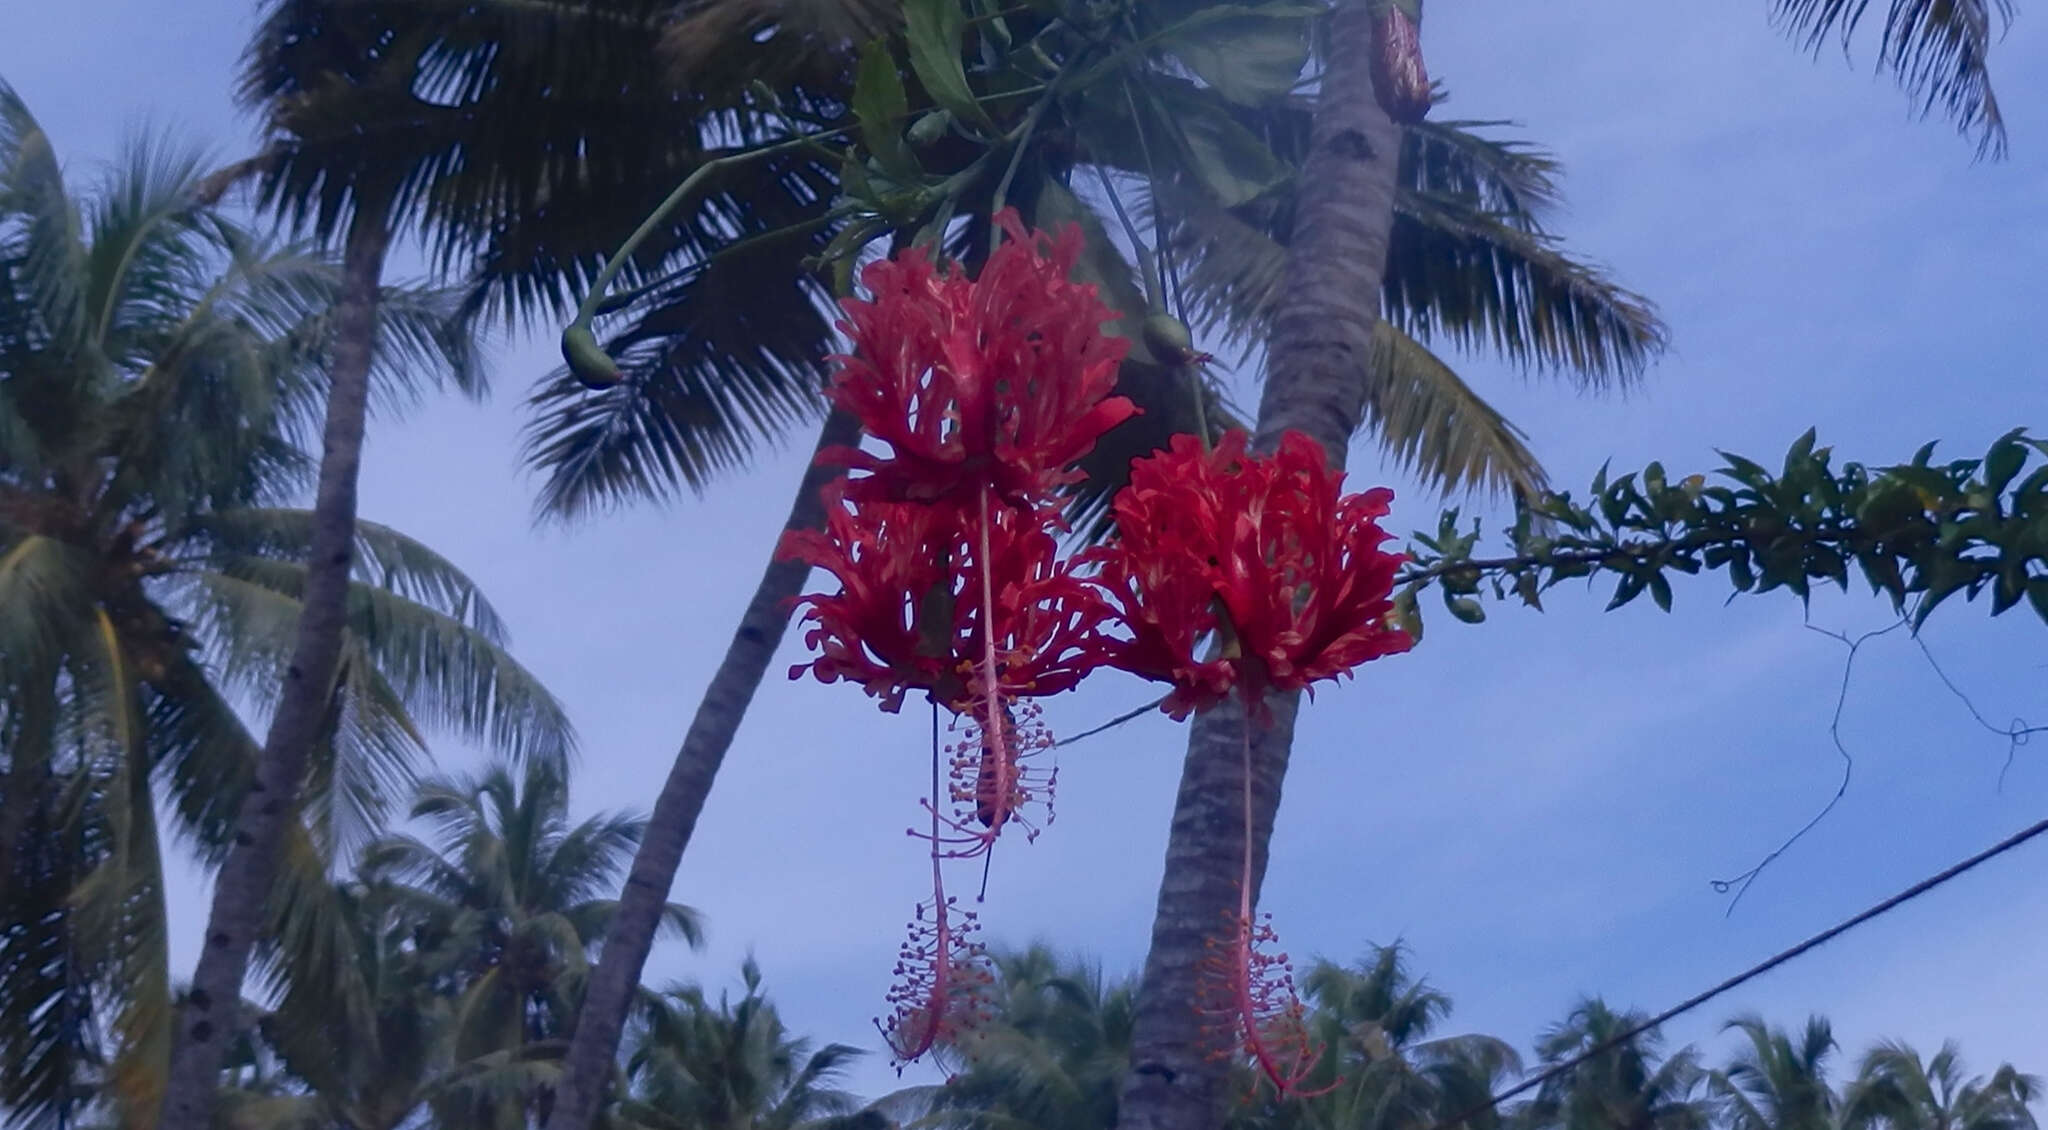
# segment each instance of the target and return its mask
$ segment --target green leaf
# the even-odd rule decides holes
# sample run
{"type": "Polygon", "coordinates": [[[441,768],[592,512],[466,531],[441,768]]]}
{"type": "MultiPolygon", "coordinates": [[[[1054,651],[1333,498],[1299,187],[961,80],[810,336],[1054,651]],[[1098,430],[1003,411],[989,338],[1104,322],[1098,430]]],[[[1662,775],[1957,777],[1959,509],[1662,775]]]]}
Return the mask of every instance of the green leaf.
{"type": "Polygon", "coordinates": [[[1986,485],[1993,495],[2001,493],[2026,462],[2027,449],[2017,440],[2025,429],[2016,429],[2001,438],[1992,446],[1983,463],[1982,471],[1986,485]]]}
{"type": "Polygon", "coordinates": [[[1307,16],[1319,10],[1286,3],[1251,6],[1228,5],[1202,11],[1199,23],[1193,21],[1164,37],[1165,45],[1185,66],[1226,99],[1243,105],[1258,105],[1291,92],[1308,58],[1307,16]]]}
{"type": "Polygon", "coordinates": [[[1654,601],[1660,609],[1668,613],[1672,605],[1672,590],[1667,578],[1660,572],[1650,573],[1647,584],[1649,591],[1654,601]]]}
{"type": "Polygon", "coordinates": [[[935,100],[960,119],[988,127],[993,124],[984,109],[974,96],[961,65],[960,45],[965,23],[957,0],[906,0],[903,5],[910,62],[920,81],[935,100]]]}
{"type": "Polygon", "coordinates": [[[1751,566],[1747,549],[1741,549],[1729,560],[1728,567],[1731,580],[1738,590],[1746,592],[1752,588],[1757,581],[1751,566]]]}
{"type": "Polygon", "coordinates": [[[1129,88],[1138,100],[1142,121],[1134,121],[1118,89],[1106,89],[1098,101],[1088,103],[1080,125],[1090,151],[1143,176],[1146,152],[1165,169],[1178,162],[1206,196],[1225,209],[1246,203],[1287,180],[1291,173],[1259,136],[1236,119],[1229,104],[1218,93],[1184,81],[1157,77],[1129,88]]]}
{"type": "Polygon", "coordinates": [[[1641,574],[1631,573],[1622,576],[1618,582],[1613,597],[1603,611],[1612,611],[1629,603],[1642,593],[1645,586],[1645,579],[1641,574]]]}
{"type": "Polygon", "coordinates": [[[862,140],[881,168],[893,180],[913,182],[920,176],[920,167],[901,134],[903,118],[908,114],[908,100],[896,64],[885,39],[872,39],[862,50],[856,73],[852,107],[859,121],[862,140]]]}
{"type": "Polygon", "coordinates": [[[1812,457],[1814,445],[1817,438],[1817,429],[1811,427],[1796,440],[1788,451],[1784,466],[1784,478],[1793,478],[1812,457]]]}
{"type": "Polygon", "coordinates": [[[1196,177],[1218,203],[1226,208],[1248,202],[1285,180],[1289,173],[1260,138],[1217,107],[1204,103],[1182,103],[1171,106],[1171,128],[1196,177]]]}

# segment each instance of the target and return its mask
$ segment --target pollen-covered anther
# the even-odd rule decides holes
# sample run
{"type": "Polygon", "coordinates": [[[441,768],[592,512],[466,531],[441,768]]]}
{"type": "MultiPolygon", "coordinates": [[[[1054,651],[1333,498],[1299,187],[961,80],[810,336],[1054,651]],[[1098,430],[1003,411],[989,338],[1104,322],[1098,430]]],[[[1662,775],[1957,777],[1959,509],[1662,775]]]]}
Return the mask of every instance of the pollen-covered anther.
{"type": "Polygon", "coordinates": [[[966,709],[957,715],[954,724],[959,739],[945,746],[949,759],[945,790],[953,811],[938,813],[941,826],[936,838],[943,858],[972,858],[988,854],[1005,828],[1016,824],[1030,842],[1053,820],[1052,800],[1057,778],[1057,766],[1037,764],[1055,745],[1037,702],[980,695],[980,683],[971,684],[966,709]],[[992,724],[985,715],[999,719],[992,724]]]}

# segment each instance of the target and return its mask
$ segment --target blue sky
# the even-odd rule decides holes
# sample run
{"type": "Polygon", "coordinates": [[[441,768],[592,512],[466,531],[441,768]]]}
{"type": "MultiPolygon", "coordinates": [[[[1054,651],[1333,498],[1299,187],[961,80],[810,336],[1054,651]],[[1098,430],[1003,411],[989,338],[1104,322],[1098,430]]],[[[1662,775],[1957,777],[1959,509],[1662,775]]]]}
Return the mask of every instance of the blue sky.
{"type": "MultiPolygon", "coordinates": [[[[1708,881],[1744,870],[1828,799],[1843,764],[1828,735],[1846,648],[1804,625],[1854,634],[1886,624],[1887,607],[1865,596],[1724,600],[1724,581],[1685,581],[1669,616],[1644,603],[1604,615],[1605,592],[1557,591],[1543,614],[1504,608],[1479,629],[1436,616],[1424,647],[1321,694],[1302,724],[1265,895],[1289,951],[1342,957],[1399,936],[1460,1007],[1451,1025],[1527,1042],[1586,991],[1654,1011],[2039,818],[2048,781],[2036,747],[2022,750],[2000,789],[2005,741],[1981,730],[1900,633],[1862,650],[1839,728],[1856,770],[1842,806],[1767,872],[1733,914],[1708,881]]],[[[1573,2],[1433,5],[1425,35],[1430,68],[1454,93],[1441,115],[1514,120],[1565,162],[1571,244],[1662,305],[1676,345],[1636,394],[1600,400],[1472,358],[1467,376],[1523,427],[1560,484],[1582,484],[1603,461],[1709,470],[1719,447],[1770,461],[1811,424],[1841,457],[1882,464],[1932,438],[1972,455],[2013,425],[2044,429],[2040,263],[2048,260],[2048,32],[2031,10],[2000,46],[1994,64],[2014,140],[2011,160],[1982,166],[1944,123],[1912,121],[1903,95],[1868,70],[1869,49],[1804,57],[1769,28],[1765,6],[1573,2]]],[[[554,360],[548,337],[495,347],[496,399],[480,409],[451,399],[372,429],[362,513],[426,539],[472,573],[511,621],[517,652],[568,702],[584,738],[579,810],[649,805],[786,509],[801,457],[784,450],[704,499],[535,532],[515,453],[522,393],[554,360]]],[[[794,1024],[820,1038],[867,1044],[922,868],[907,825],[921,781],[918,722],[880,714],[857,692],[770,677],[713,793],[675,892],[710,916],[708,949],[659,951],[649,976],[727,982],[751,949],[794,1024]]],[[[1713,1040],[1720,1021],[1750,1009],[1786,1025],[1823,1011],[1853,1055],[1881,1036],[1933,1047],[1954,1036],[1972,1064],[2048,1071],[2046,845],[2001,860],[1672,1026],[1674,1041],[1713,1040]]],[[[249,134],[228,103],[233,63],[252,20],[244,0],[185,0],[174,16],[144,0],[80,0],[10,13],[0,64],[81,174],[145,119],[234,154],[249,134]]],[[[1001,850],[985,917],[992,940],[1044,939],[1130,970],[1142,959],[1184,735],[1163,716],[1063,751],[1058,821],[1034,846],[1001,850]]],[[[2041,625],[1952,602],[1924,634],[1934,654],[1989,718],[2048,721],[2041,625]]],[[[1146,700],[1147,688],[1107,676],[1048,704],[1048,722],[1072,733],[1146,700]]],[[[1364,448],[1353,456],[1354,482],[1396,485],[1395,529],[1432,525],[1438,500],[1381,470],[1364,448]]],[[[190,969],[206,891],[196,874],[175,891],[178,968],[190,969]]],[[[878,1055],[852,1081],[872,1094],[895,1083],[878,1055]]],[[[466,768],[476,757],[451,745],[441,763],[466,768]]]]}

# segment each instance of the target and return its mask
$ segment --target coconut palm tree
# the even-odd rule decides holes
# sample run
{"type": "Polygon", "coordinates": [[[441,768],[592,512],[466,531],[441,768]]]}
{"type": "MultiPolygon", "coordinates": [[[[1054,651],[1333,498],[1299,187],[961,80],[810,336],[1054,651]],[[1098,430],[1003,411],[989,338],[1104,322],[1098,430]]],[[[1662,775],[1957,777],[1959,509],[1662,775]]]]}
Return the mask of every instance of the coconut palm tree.
{"type": "MultiPolygon", "coordinates": [[[[1262,71],[1251,79],[1216,61],[1248,31],[1283,58],[1307,37],[1297,9],[1233,23],[1197,3],[1132,8],[1129,20],[1083,29],[1021,9],[988,16],[1018,56],[990,70],[986,131],[1004,139],[976,147],[943,130],[933,139],[912,129],[900,148],[887,144],[890,183],[917,184],[913,208],[868,178],[839,186],[859,219],[841,233],[915,233],[971,264],[988,242],[987,214],[998,201],[1015,205],[1033,225],[1080,224],[1088,244],[1080,272],[1102,288],[1134,344],[1118,383],[1146,412],[1105,439],[1089,459],[1081,515],[1095,514],[1131,459],[1198,425],[1183,372],[1130,328],[1140,314],[1165,309],[1166,287],[1132,265],[1108,232],[1118,227],[1142,262],[1157,265],[1118,193],[1140,198],[1135,181],[1163,181],[1185,167],[1185,189],[1231,205],[1257,196],[1283,180],[1285,167],[1237,117],[1235,97],[1264,102],[1292,85],[1298,58],[1278,85],[1262,71]],[[1027,45],[1048,50],[1058,74],[1091,74],[1096,93],[1039,100],[1005,93],[1027,45]],[[1221,85],[1187,79],[1190,70],[1219,76],[1221,85]],[[1141,109],[1121,111],[1127,84],[1141,109]]],[[[676,445],[691,421],[672,404],[671,379],[647,365],[674,352],[703,357],[714,342],[668,331],[680,292],[718,262],[680,263],[676,284],[625,292],[617,315],[624,323],[608,347],[623,375],[619,385],[591,398],[565,369],[541,393],[529,451],[549,477],[543,505],[572,514],[595,500],[666,496],[694,483],[676,445]]],[[[723,757],[782,634],[786,602],[798,593],[807,571],[794,562],[769,565],[690,725],[654,811],[653,828],[635,868],[574,1046],[560,1130],[580,1130],[613,1053],[607,1033],[616,1033],[645,955],[648,908],[669,887],[723,757]]],[[[1423,477],[1457,486],[1528,486],[1541,474],[1519,435],[1428,350],[1390,344],[1380,359],[1392,375],[1380,422],[1385,442],[1414,461],[1423,477]]],[[[1534,296],[1539,307],[1569,300],[1599,348],[1582,352],[1575,363],[1617,382],[1634,378],[1663,344],[1663,330],[1647,303],[1548,247],[1540,262],[1529,253],[1540,240],[1485,242],[1494,270],[1532,273],[1548,284],[1562,266],[1573,276],[1534,296]]],[[[1439,210],[1416,209],[1419,218],[1477,213],[1494,201],[1533,210],[1549,186],[1550,167],[1542,155],[1454,130],[1452,143],[1415,145],[1415,183],[1442,190],[1439,210]]],[[[756,5],[716,2],[692,6],[670,32],[670,46],[681,58],[701,58],[756,5]]],[[[858,68],[873,81],[846,92],[837,115],[804,119],[819,130],[846,124],[850,108],[870,121],[905,95],[886,66],[858,68]]],[[[788,530],[817,525],[820,472],[812,468],[790,510],[788,530]]],[[[848,443],[852,423],[833,415],[822,443],[848,443]]],[[[1010,51],[992,37],[965,51],[969,60],[1010,51]]],[[[821,351],[804,386],[813,396],[823,382],[821,351]]],[[[815,219],[826,221],[833,197],[819,198],[815,219]]],[[[842,258],[859,253],[856,239],[836,245],[842,258]]],[[[774,27],[783,35],[801,18],[792,12],[774,27]]],[[[1440,316],[1463,325],[1467,320],[1447,306],[1440,316]]],[[[746,314],[741,329],[771,322],[746,314]]]]}
{"type": "Polygon", "coordinates": [[[235,1130],[284,1130],[291,1127],[327,1126],[358,1130],[396,1130],[437,1094],[449,1064],[444,1034],[454,1009],[405,910],[405,902],[391,886],[352,881],[335,887],[336,910],[345,924],[346,960],[332,967],[341,976],[327,985],[308,985],[265,1014],[244,1034],[246,1071],[230,1070],[223,1082],[218,1117],[235,1130]]]}
{"type": "Polygon", "coordinates": [[[964,1130],[1105,1130],[1115,1124],[1118,1087],[1128,1064],[1134,984],[1129,978],[1108,981],[1097,963],[1077,958],[1064,958],[1042,945],[991,954],[997,980],[987,998],[988,1018],[946,1053],[959,1061],[959,1071],[943,1085],[906,1088],[882,1100],[878,1106],[916,1126],[964,1130]]]}
{"type": "Polygon", "coordinates": [[[1828,1020],[1812,1015],[1797,1035],[1768,1026],[1759,1015],[1747,1015],[1728,1022],[1727,1029],[1740,1031],[1746,1041],[1728,1067],[1709,1072],[1708,1084],[1722,1105],[1720,1121],[1732,1130],[1837,1130],[1839,1103],[1827,1075],[1828,1061],[1837,1047],[1828,1020]]]}
{"type": "Polygon", "coordinates": [[[1968,1076],[1954,1042],[1944,1043],[1934,1056],[1924,1059],[1915,1049],[1901,1042],[1886,1041],[1869,1050],[1859,1063],[1856,1078],[1847,1089],[1842,1102],[1842,1125],[1865,1130],[2033,1130],[2038,1125],[2030,1104],[2042,1095],[2042,1080],[2003,1063],[1989,1078],[1968,1076]]]}
{"type": "Polygon", "coordinates": [[[745,994],[736,1003],[723,994],[714,1006],[697,984],[675,985],[644,1002],[627,1060],[625,1088],[611,1117],[614,1126],[643,1130],[846,1130],[876,1124],[878,1116],[865,1110],[858,1099],[832,1084],[864,1051],[838,1042],[815,1048],[808,1039],[789,1033],[773,1003],[763,994],[760,967],[749,957],[740,970],[745,994]]]}
{"type": "MultiPolygon", "coordinates": [[[[237,708],[270,713],[309,583],[308,513],[288,507],[309,478],[301,444],[318,420],[340,317],[341,275],[325,258],[260,240],[201,203],[201,159],[157,140],[139,139],[91,190],[74,194],[43,131],[12,89],[0,83],[0,902],[0,1100],[27,1118],[65,1118],[83,1078],[127,1119],[144,1118],[163,1093],[173,1000],[165,937],[162,815],[214,865],[234,845],[233,813],[252,789],[259,751],[237,708]]],[[[444,729],[516,753],[561,760],[572,739],[559,705],[504,650],[502,625],[474,585],[447,561],[396,531],[365,523],[354,538],[364,580],[348,585],[337,668],[324,678],[311,764],[286,807],[276,875],[256,904],[274,941],[265,968],[279,985],[292,979],[283,948],[317,946],[334,925],[324,900],[328,861],[377,823],[389,787],[411,779],[428,729],[444,729]]],[[[476,368],[446,293],[390,287],[367,373],[386,402],[401,405],[437,379],[473,389],[476,368]]]]}
{"type": "Polygon", "coordinates": [[[1373,947],[1353,966],[1318,960],[1301,980],[1310,1009],[1309,1026],[1323,1057],[1305,1091],[1328,1091],[1300,1099],[1261,1102],[1233,1116],[1233,1125],[1248,1127],[1343,1127],[1349,1130],[1427,1130],[1445,1124],[1471,1130],[1492,1130],[1502,1122],[1498,1111],[1484,1103],[1505,1078],[1521,1071],[1520,1057],[1506,1042],[1484,1035],[1433,1036],[1451,1011],[1451,999],[1409,971],[1407,948],[1399,944],[1373,947]],[[1454,1122],[1476,1108],[1481,1113],[1454,1122]]]}
{"type": "MultiPolygon", "coordinates": [[[[1266,369],[1253,446],[1268,449],[1289,429],[1320,441],[1336,468],[1343,466],[1350,437],[1363,423],[1403,416],[1388,398],[1401,386],[1360,362],[1398,341],[1399,305],[1383,320],[1385,285],[1400,260],[1393,255],[1402,145],[1382,95],[1396,77],[1422,78],[1419,44],[1420,0],[1334,0],[1329,14],[1323,67],[1302,153],[1288,249],[1263,331],[1266,369]]],[[[1253,743],[1250,821],[1236,815],[1245,782],[1239,769],[1243,708],[1230,702],[1195,717],[1168,842],[1121,1124],[1132,1130],[1198,1130],[1216,1125],[1223,1077],[1184,1002],[1192,998],[1209,928],[1237,905],[1243,860],[1250,859],[1255,903],[1288,761],[1299,694],[1271,695],[1263,708],[1272,721],[1253,743]]],[[[1997,24],[2011,18],[2010,0],[1890,0],[1879,60],[1927,110],[1939,106],[1962,128],[1979,130],[1980,154],[2000,150],[2005,136],[1985,64],[1997,24]]],[[[1777,0],[1772,9],[1786,27],[1815,46],[1833,35],[1847,43],[1874,8],[1831,0],[1777,0]]]]}
{"type": "MultiPolygon", "coordinates": [[[[452,992],[447,1030],[440,1036],[448,1063],[472,1064],[516,1057],[523,1048],[559,1042],[566,1036],[585,987],[592,951],[604,936],[617,906],[608,896],[646,828],[645,819],[623,814],[604,814],[570,824],[567,779],[561,766],[532,759],[519,774],[499,764],[476,776],[428,781],[417,792],[410,816],[432,829],[426,838],[403,832],[388,833],[365,848],[361,865],[365,882],[386,889],[411,931],[428,979],[452,992]]],[[[501,1095],[470,1093],[436,1101],[443,1120],[474,1121],[477,1106],[503,1106],[501,1095]]],[[[701,925],[695,910],[673,902],[664,907],[664,927],[694,947],[701,943],[701,925]]],[[[540,1100],[539,1094],[516,1095],[523,1105],[540,1100]]]]}
{"type": "MultiPolygon", "coordinates": [[[[1690,1047],[1659,1058],[1660,1037],[1651,1032],[1624,1042],[1547,1081],[1518,1113],[1518,1121],[1534,1130],[1705,1130],[1712,1122],[1712,1106],[1703,1093],[1705,1075],[1690,1047]]],[[[1583,1001],[1567,1018],[1544,1033],[1535,1046],[1543,1066],[1564,1062],[1636,1026],[1644,1019],[1637,1012],[1617,1012],[1596,997],[1583,1001]]]]}
{"type": "MultiPolygon", "coordinates": [[[[425,224],[431,249],[469,266],[483,236],[490,239],[470,313],[501,313],[512,322],[559,299],[661,192],[666,171],[704,159],[707,102],[664,81],[649,48],[669,5],[651,0],[449,3],[271,0],[247,54],[241,89],[243,103],[261,114],[266,143],[256,156],[223,172],[216,184],[252,183],[262,207],[344,250],[346,283],[324,448],[308,609],[289,682],[264,750],[264,796],[290,796],[313,712],[309,690],[335,660],[339,577],[344,577],[363,427],[365,343],[376,318],[378,283],[392,240],[425,224]]],[[[208,1008],[238,991],[254,938],[254,914],[276,845],[275,811],[259,803],[236,815],[239,847],[222,868],[202,962],[180,1031],[179,1063],[164,1130],[206,1130],[209,1087],[220,1048],[208,1008]]],[[[698,427],[689,444],[709,467],[731,460],[733,444],[721,446],[716,425],[729,424],[742,434],[791,410],[756,395],[735,402],[727,390],[686,400],[698,427]]],[[[778,214],[767,196],[750,196],[717,219],[664,232],[662,256],[778,214]]],[[[829,330],[798,300],[793,316],[776,321],[793,351],[807,347],[802,320],[810,316],[820,341],[829,330]]],[[[777,372],[787,353],[774,349],[731,370],[734,382],[777,372]]],[[[784,166],[787,198],[807,199],[817,178],[805,161],[784,166]]],[[[774,305],[768,288],[746,291],[764,314],[774,305]]],[[[801,256],[801,240],[777,252],[801,256]]]]}

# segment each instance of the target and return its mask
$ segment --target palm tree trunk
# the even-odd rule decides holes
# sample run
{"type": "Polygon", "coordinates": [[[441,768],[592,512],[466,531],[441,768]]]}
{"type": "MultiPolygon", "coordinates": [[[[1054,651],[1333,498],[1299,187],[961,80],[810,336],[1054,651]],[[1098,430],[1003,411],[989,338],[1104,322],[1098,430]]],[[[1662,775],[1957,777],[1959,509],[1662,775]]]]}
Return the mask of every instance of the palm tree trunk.
{"type": "MultiPolygon", "coordinates": [[[[798,596],[811,569],[805,563],[770,560],[720,665],[711,680],[651,814],[577,1019],[547,1130],[590,1130],[610,1082],[621,1034],[678,867],[725,754],[788,626],[788,602],[798,596]]],[[[820,490],[840,470],[812,462],[807,468],[784,530],[821,528],[826,513],[820,490]]],[[[817,447],[857,444],[861,432],[855,418],[835,409],[827,418],[817,447]]]]}
{"type": "MultiPolygon", "coordinates": [[[[1267,373],[1253,445],[1270,451],[1286,429],[1300,430],[1321,442],[1334,465],[1343,467],[1349,440],[1361,423],[1368,393],[1365,377],[1393,213],[1400,133],[1375,101],[1371,82],[1372,26],[1367,0],[1338,0],[1333,10],[1329,58],[1315,113],[1282,296],[1268,338],[1267,373]]],[[[1233,701],[1198,715],[1193,724],[1170,833],[1151,944],[1140,988],[1133,1037],[1133,1069],[1121,1093],[1120,1130],[1199,1130],[1220,1125],[1229,1062],[1211,1057],[1216,1044],[1193,1007],[1205,945],[1236,911],[1246,831],[1242,812],[1244,708],[1233,701]]],[[[1255,903],[1290,752],[1299,694],[1271,696],[1272,724],[1255,735],[1253,747],[1252,892],[1255,903]]]]}
{"type": "Polygon", "coordinates": [[[365,429],[370,368],[375,344],[378,290],[390,228],[370,213],[357,214],[344,250],[342,293],[337,307],[331,376],[302,607],[294,650],[249,792],[239,805],[232,844],[218,874],[201,957],[178,1025],[160,1130],[209,1130],[222,1057],[241,1015],[241,991],[251,951],[259,930],[310,749],[325,715],[345,628],[355,526],[358,477],[365,429]]]}

